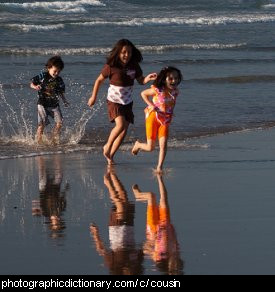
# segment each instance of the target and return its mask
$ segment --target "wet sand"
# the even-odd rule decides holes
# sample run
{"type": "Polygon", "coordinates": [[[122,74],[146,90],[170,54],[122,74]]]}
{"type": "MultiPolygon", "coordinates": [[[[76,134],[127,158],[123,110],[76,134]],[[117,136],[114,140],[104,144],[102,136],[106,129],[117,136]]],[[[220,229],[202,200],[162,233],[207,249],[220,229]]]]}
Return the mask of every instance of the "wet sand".
{"type": "Polygon", "coordinates": [[[267,129],[216,136],[186,141],[186,146],[193,145],[184,149],[169,149],[165,163],[166,174],[159,180],[151,171],[157,160],[157,150],[153,154],[141,153],[134,158],[129,151],[120,151],[116,158],[117,163],[111,172],[108,172],[104,158],[101,153],[81,153],[52,155],[29,158],[1,160],[0,223],[1,251],[0,274],[35,274],[58,275],[63,274],[89,275],[119,273],[150,274],[239,274],[275,274],[275,142],[275,129],[267,129]],[[154,226],[155,232],[147,212],[153,201],[158,211],[158,219],[154,226]],[[133,192],[132,187],[135,183],[143,194],[142,198],[133,192]]]}

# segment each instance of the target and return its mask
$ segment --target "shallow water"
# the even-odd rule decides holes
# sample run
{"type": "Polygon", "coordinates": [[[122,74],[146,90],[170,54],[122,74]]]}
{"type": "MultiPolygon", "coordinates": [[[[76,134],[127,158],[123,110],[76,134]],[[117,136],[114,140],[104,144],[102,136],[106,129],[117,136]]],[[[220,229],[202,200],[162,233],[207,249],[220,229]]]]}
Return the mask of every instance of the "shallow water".
{"type": "Polygon", "coordinates": [[[208,0],[172,1],[99,0],[57,1],[13,0],[0,2],[0,184],[0,222],[1,248],[0,274],[106,274],[119,273],[162,274],[272,274],[274,270],[274,163],[272,141],[273,134],[275,106],[274,91],[275,69],[274,47],[275,2],[267,0],[208,0]],[[105,103],[108,81],[101,88],[96,106],[91,110],[86,105],[94,82],[104,64],[106,56],[116,41],[128,37],[142,52],[144,59],[141,65],[145,75],[168,65],[177,66],[184,74],[171,128],[164,186],[167,192],[166,209],[170,209],[170,222],[163,227],[158,224],[155,242],[146,234],[147,208],[151,191],[156,195],[156,202],[160,203],[160,184],[152,174],[158,152],[133,158],[130,152],[134,139],[145,139],[143,110],[145,106],[140,97],[140,91],[147,88],[136,85],[134,89],[135,125],[130,127],[128,135],[116,158],[118,162],[113,175],[107,173],[101,148],[112,126],[108,123],[105,103]],[[59,53],[65,62],[65,68],[61,75],[66,83],[66,95],[71,104],[69,108],[62,107],[64,122],[60,145],[54,147],[49,143],[51,127],[47,128],[44,146],[36,146],[35,139],[37,116],[36,108],[37,96],[29,87],[30,79],[41,71],[48,58],[59,53]],[[141,190],[147,192],[141,201],[137,200],[132,190],[132,184],[137,184],[141,190]],[[120,189],[112,192],[106,186],[108,181],[120,189]],[[111,265],[110,257],[116,258],[117,265],[111,265]],[[266,129],[260,133],[251,129],[266,129]],[[171,263],[169,272],[167,263],[168,257],[171,263]],[[100,238],[95,236],[97,226],[100,238]],[[123,248],[116,250],[118,243],[123,248]]]}
{"type": "Polygon", "coordinates": [[[101,155],[94,153],[83,153],[48,155],[36,157],[1,160],[0,177],[0,219],[1,251],[0,274],[104,275],[115,274],[183,274],[187,275],[210,274],[273,274],[274,268],[274,171],[274,147],[271,142],[275,131],[266,130],[230,134],[220,137],[204,138],[196,143],[210,145],[207,149],[172,150],[168,152],[165,168],[165,174],[159,182],[151,171],[157,160],[157,152],[150,154],[141,153],[137,158],[123,152],[118,154],[119,163],[110,171],[105,167],[105,162],[101,155]],[[135,193],[132,188],[137,189],[143,193],[135,193]]]}
{"type": "MultiPolygon", "coordinates": [[[[184,75],[184,81],[180,86],[181,94],[177,102],[171,135],[172,139],[180,144],[187,138],[274,125],[274,81],[275,77],[273,52],[275,45],[273,35],[275,19],[275,5],[273,1],[241,1],[237,0],[223,1],[160,1],[110,1],[106,0],[52,1],[22,1],[0,2],[0,31],[2,38],[0,45],[0,107],[1,117],[0,124],[1,158],[22,156],[30,153],[39,155],[39,151],[33,153],[34,136],[36,128],[36,93],[29,88],[30,78],[39,73],[48,58],[54,54],[60,54],[65,62],[65,68],[62,74],[66,84],[66,95],[71,104],[71,108],[63,109],[65,124],[62,139],[62,144],[66,151],[75,151],[75,144],[81,144],[78,149],[90,147],[100,147],[107,137],[111,127],[107,120],[105,101],[107,88],[107,81],[100,91],[97,107],[91,111],[86,105],[93,83],[105,62],[105,58],[115,42],[121,38],[129,38],[143,53],[144,60],[141,65],[145,74],[159,70],[164,66],[171,65],[179,67],[184,75]],[[9,152],[5,144],[9,142],[9,152]]],[[[144,104],[139,96],[143,87],[136,85],[134,91],[134,102],[135,124],[130,130],[128,142],[138,138],[144,138],[144,119],[143,112],[144,104]]]]}

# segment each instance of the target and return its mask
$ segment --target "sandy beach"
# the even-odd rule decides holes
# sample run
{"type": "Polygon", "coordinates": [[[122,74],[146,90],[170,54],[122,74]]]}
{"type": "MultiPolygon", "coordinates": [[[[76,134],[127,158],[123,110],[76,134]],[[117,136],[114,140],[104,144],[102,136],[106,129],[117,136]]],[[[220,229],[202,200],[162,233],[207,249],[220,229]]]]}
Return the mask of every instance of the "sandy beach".
{"type": "MultiPolygon", "coordinates": [[[[168,273],[190,275],[211,274],[274,274],[275,264],[275,250],[274,246],[275,222],[274,143],[275,129],[266,129],[221,135],[186,141],[185,150],[169,150],[165,165],[166,173],[160,182],[152,173],[158,153],[141,153],[135,158],[128,151],[120,151],[116,158],[117,163],[110,174],[107,170],[105,161],[101,153],[76,153],[1,160],[1,202],[0,217],[1,251],[0,274],[40,274],[55,275],[66,274],[91,275],[119,273],[123,272],[138,274],[164,274],[168,273]],[[147,208],[149,204],[149,195],[155,194],[156,205],[161,204],[160,195],[160,183],[166,192],[165,209],[170,210],[170,220],[167,219],[165,238],[172,247],[165,249],[168,257],[164,260],[174,262],[173,269],[159,265],[157,250],[151,250],[148,246],[151,241],[146,233],[146,223],[148,228],[147,208]],[[127,239],[114,239],[114,226],[123,228],[127,239]],[[133,193],[132,187],[135,183],[139,190],[146,193],[142,199],[133,193]],[[110,258],[117,258],[117,267],[110,263],[110,258]],[[117,252],[117,244],[125,244],[124,249],[117,252]],[[129,268],[129,258],[125,257],[125,251],[132,255],[129,268]],[[114,209],[116,209],[116,224],[111,224],[114,220],[114,209]],[[122,208],[121,219],[117,211],[122,208]]],[[[169,212],[164,216],[169,217],[169,212]]]]}

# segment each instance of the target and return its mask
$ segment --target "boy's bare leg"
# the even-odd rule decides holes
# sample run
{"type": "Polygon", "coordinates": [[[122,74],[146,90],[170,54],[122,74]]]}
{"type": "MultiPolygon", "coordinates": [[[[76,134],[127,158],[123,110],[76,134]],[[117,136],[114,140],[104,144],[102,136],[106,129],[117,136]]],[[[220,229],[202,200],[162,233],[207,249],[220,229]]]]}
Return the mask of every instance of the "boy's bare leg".
{"type": "Polygon", "coordinates": [[[42,138],[44,130],[44,126],[43,125],[39,125],[37,129],[36,137],[37,141],[38,144],[42,144],[42,138]]]}
{"type": "Polygon", "coordinates": [[[62,123],[56,123],[54,129],[53,128],[52,138],[52,142],[55,144],[59,144],[60,140],[60,134],[62,126],[62,123]]]}

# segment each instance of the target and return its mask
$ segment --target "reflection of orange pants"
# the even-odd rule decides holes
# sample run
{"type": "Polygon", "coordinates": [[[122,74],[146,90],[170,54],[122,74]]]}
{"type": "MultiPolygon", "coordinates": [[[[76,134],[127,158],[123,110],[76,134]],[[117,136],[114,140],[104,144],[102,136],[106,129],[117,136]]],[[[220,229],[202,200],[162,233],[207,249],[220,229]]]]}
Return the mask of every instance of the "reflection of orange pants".
{"type": "Polygon", "coordinates": [[[166,137],[167,139],[169,132],[169,124],[163,125],[159,122],[156,116],[156,112],[154,111],[152,111],[149,115],[146,120],[146,134],[147,140],[153,140],[155,141],[158,135],[158,139],[160,139],[162,137],[166,137]]]}
{"type": "Polygon", "coordinates": [[[147,231],[149,231],[151,233],[156,233],[159,225],[162,224],[164,225],[169,223],[170,221],[169,209],[157,206],[155,203],[151,205],[148,205],[147,210],[147,231]]]}

